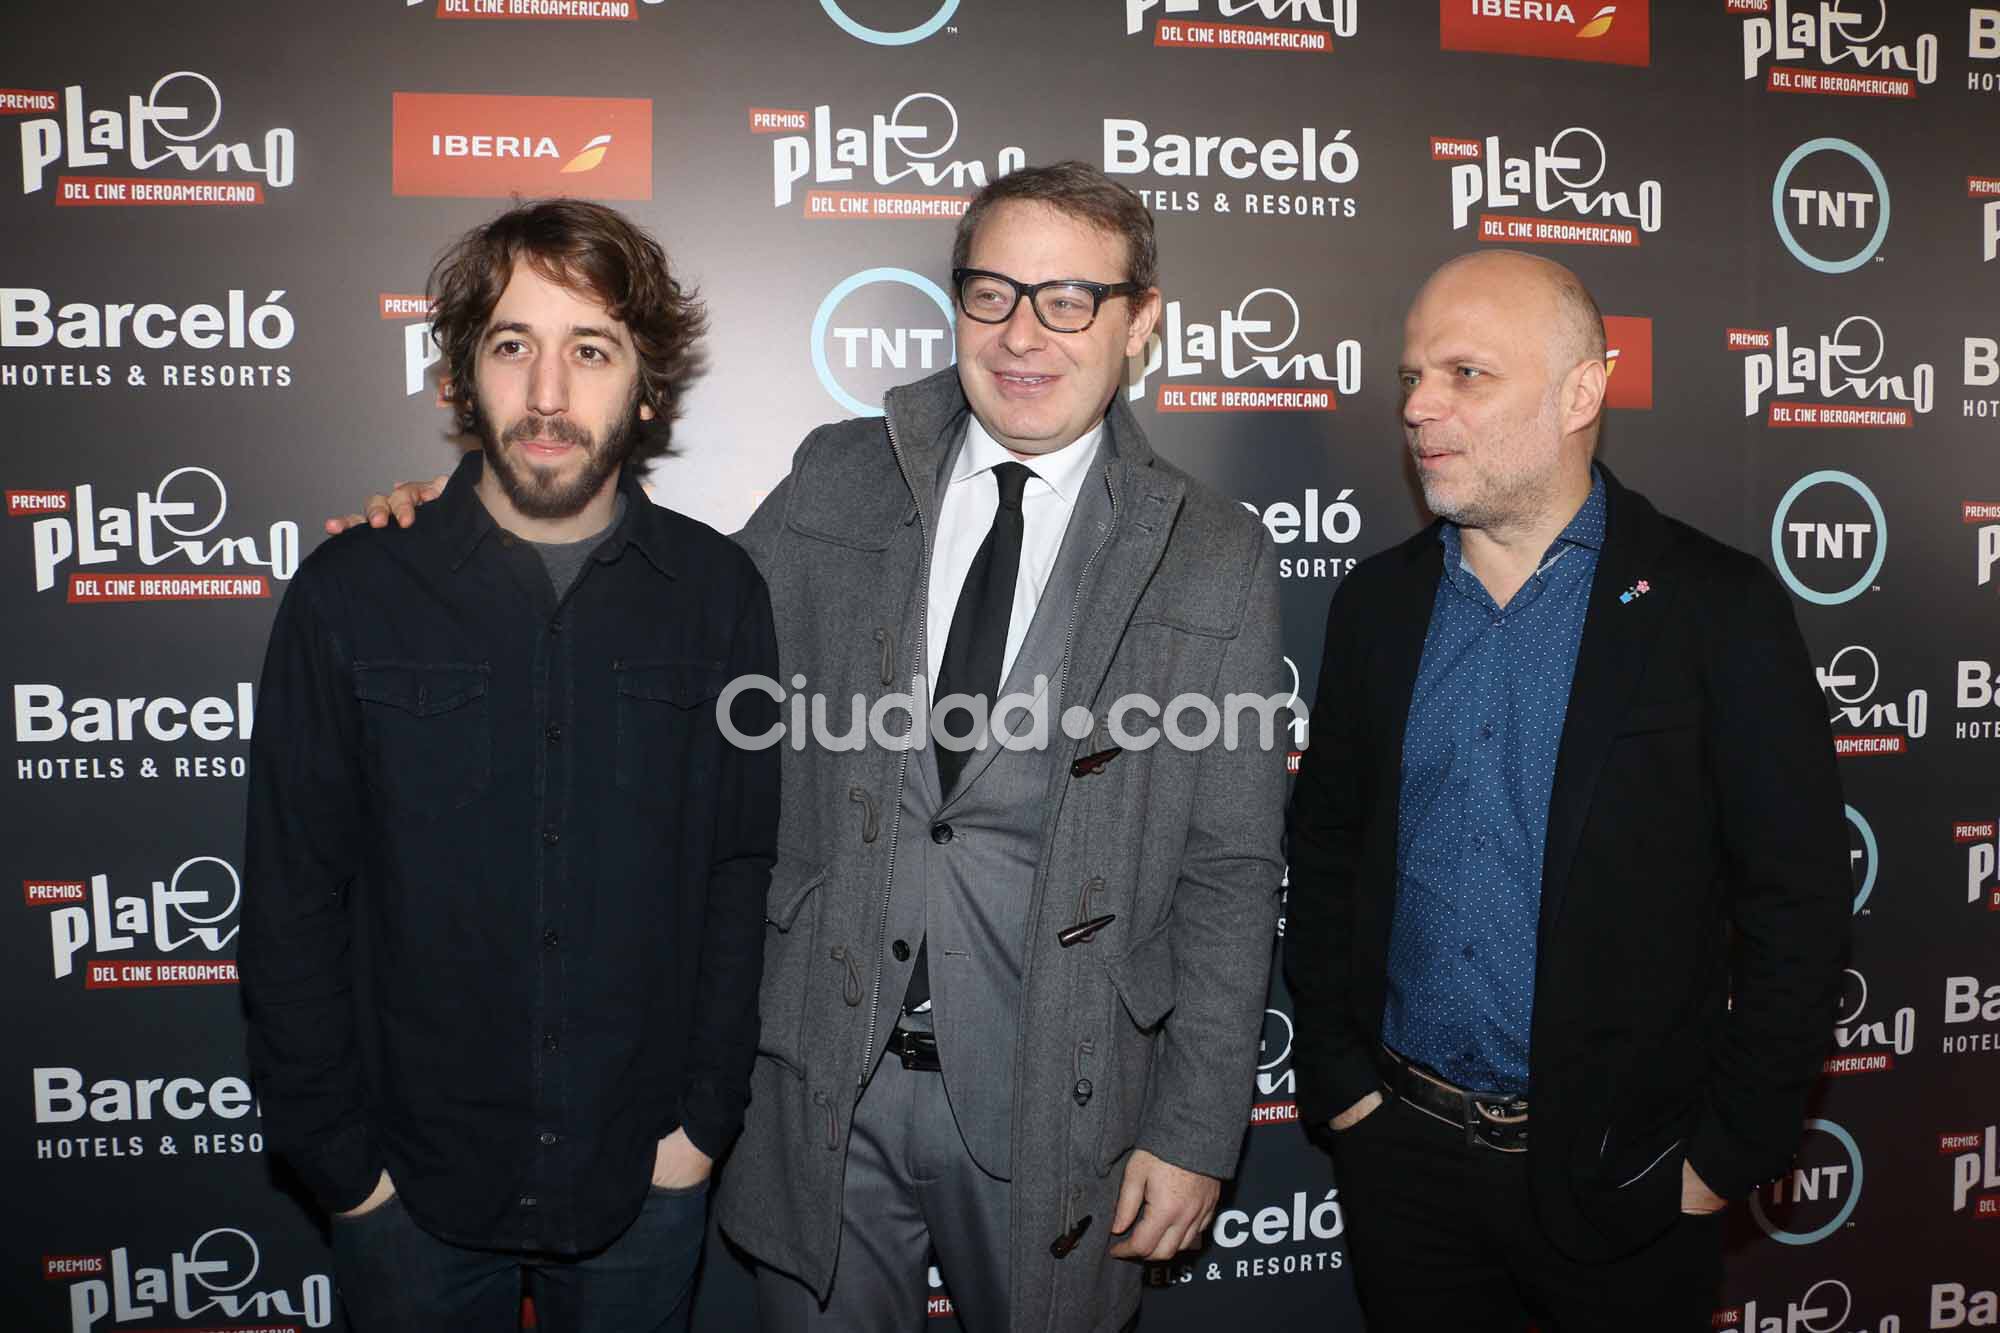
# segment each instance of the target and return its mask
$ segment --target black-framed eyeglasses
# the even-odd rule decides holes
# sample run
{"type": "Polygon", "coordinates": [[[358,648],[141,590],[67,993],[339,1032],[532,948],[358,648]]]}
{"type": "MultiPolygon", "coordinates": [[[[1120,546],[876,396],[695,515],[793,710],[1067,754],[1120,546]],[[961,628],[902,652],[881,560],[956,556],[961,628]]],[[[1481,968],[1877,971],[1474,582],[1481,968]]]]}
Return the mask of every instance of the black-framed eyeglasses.
{"type": "Polygon", "coordinates": [[[1146,289],[1134,282],[1105,284],[1076,279],[1060,279],[1029,285],[995,272],[966,268],[953,269],[954,286],[961,311],[976,322],[1001,325],[1011,318],[1021,298],[1026,296],[1039,321],[1052,332],[1074,333],[1086,330],[1094,321],[1104,300],[1138,294],[1146,289]]]}

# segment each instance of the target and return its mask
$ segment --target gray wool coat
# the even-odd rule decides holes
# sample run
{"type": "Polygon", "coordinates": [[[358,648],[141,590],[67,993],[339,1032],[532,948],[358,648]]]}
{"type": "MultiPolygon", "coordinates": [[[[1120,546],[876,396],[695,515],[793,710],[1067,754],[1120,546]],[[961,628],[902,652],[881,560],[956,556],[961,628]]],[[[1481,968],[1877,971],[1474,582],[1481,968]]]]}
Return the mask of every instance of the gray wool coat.
{"type": "MultiPolygon", "coordinates": [[[[1041,807],[1041,850],[1028,910],[1011,1116],[1011,1281],[1014,1331],[1119,1329],[1138,1303],[1140,1267],[1108,1258],[1109,1228],[1125,1163],[1136,1146],[1191,1171],[1231,1177],[1247,1124],[1282,875],[1284,718],[1267,750],[1247,712],[1238,747],[1127,749],[1094,771],[1071,761],[1108,749],[1107,709],[1121,695],[1277,695],[1285,693],[1273,544],[1253,515],[1156,457],[1121,397],[1114,399],[1093,481],[1109,489],[1111,520],[1080,586],[1046,594],[1076,597],[1061,703],[1090,707],[1097,730],[1063,747],[1041,807]],[[1116,917],[1084,942],[1061,946],[1057,933],[1089,916],[1116,917]]],[[[913,778],[907,750],[795,748],[785,738],[779,852],[769,888],[759,1044],[745,1129],[722,1176],[717,1206],[722,1229],[759,1260],[829,1292],[840,1255],[843,1175],[852,1114],[895,1012],[876,1000],[886,971],[885,902],[896,845],[924,831],[901,826],[900,784],[913,778]]],[[[798,448],[791,471],[738,535],[769,583],[786,683],[800,673],[832,702],[909,690],[922,665],[929,545],[937,524],[936,480],[969,411],[954,369],[890,392],[885,415],[818,428],[798,448]]]]}

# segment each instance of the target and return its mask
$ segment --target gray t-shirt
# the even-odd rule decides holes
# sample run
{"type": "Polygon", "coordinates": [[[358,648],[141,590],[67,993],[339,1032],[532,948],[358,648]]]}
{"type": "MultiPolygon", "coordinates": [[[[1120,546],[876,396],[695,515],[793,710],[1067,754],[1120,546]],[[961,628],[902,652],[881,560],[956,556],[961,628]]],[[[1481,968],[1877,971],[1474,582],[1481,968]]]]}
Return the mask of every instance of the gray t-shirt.
{"type": "Polygon", "coordinates": [[[626,511],[627,497],[621,492],[616,495],[614,512],[608,524],[598,532],[580,540],[563,543],[528,542],[542,560],[551,581],[557,601],[561,601],[582,571],[586,562],[622,520],[626,511]]]}

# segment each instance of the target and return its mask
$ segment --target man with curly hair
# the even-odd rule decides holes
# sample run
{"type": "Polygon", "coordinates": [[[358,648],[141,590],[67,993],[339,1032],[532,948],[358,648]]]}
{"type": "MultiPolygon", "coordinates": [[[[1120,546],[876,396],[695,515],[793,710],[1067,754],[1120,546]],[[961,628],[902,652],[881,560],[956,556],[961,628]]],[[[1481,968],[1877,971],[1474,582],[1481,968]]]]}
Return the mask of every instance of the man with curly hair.
{"type": "MultiPolygon", "coordinates": [[[[460,428],[478,439],[422,526],[358,530],[323,545],[298,572],[274,623],[253,750],[240,965],[257,1087],[272,1143],[331,1219],[336,1272],[349,1317],[360,1331],[516,1328],[525,1284],[544,1330],[617,1333],[685,1328],[711,1165],[741,1127],[756,1031],[763,914],[776,828],[778,756],[727,745],[713,702],[730,677],[778,671],[766,584],[739,547],[703,525],[648,501],[633,464],[664,449],[704,316],[656,243],[610,208],[561,199],[518,208],[464,236],[432,273],[433,322],[460,428]]],[[[773,725],[776,705],[754,694],[732,716],[752,734],[773,725]]]]}

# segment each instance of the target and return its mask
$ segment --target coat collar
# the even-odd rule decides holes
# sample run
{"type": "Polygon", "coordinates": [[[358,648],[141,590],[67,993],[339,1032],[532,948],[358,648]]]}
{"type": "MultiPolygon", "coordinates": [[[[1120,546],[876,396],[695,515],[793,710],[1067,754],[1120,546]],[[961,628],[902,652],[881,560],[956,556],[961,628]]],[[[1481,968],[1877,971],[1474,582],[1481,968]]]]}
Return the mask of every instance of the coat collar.
{"type": "MultiPolygon", "coordinates": [[[[1112,513],[1100,550],[1084,576],[1087,582],[1062,683],[1063,706],[1094,698],[1144,588],[1162,557],[1186,492],[1186,481],[1174,470],[1162,466],[1122,393],[1115,393],[1106,413],[1104,437],[1092,473],[1107,490],[1112,513]]],[[[932,533],[937,521],[938,489],[935,484],[961,436],[969,408],[955,365],[915,383],[890,390],[885,402],[886,426],[916,503],[932,533]]]]}

